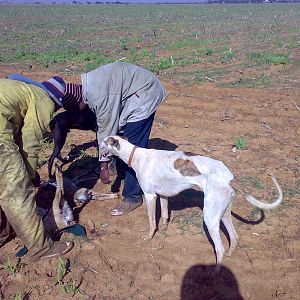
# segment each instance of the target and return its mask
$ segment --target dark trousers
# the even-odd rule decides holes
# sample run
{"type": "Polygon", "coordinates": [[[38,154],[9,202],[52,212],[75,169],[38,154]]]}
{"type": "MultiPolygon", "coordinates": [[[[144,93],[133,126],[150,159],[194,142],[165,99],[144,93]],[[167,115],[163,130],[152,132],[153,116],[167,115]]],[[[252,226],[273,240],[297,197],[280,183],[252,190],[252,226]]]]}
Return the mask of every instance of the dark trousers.
{"type": "Polygon", "coordinates": [[[6,217],[0,206],[0,247],[1,247],[9,240],[15,235],[13,230],[6,217]]]}
{"type": "MultiPolygon", "coordinates": [[[[124,132],[124,136],[127,137],[128,141],[136,146],[145,148],[147,147],[151,130],[155,114],[154,113],[146,119],[136,122],[131,122],[126,124],[124,132]]],[[[125,197],[131,202],[141,202],[141,197],[143,193],[140,187],[134,171],[133,169],[128,167],[124,162],[118,159],[116,163],[118,169],[124,170],[125,174],[125,181],[124,188],[122,193],[123,197],[125,197]]]]}

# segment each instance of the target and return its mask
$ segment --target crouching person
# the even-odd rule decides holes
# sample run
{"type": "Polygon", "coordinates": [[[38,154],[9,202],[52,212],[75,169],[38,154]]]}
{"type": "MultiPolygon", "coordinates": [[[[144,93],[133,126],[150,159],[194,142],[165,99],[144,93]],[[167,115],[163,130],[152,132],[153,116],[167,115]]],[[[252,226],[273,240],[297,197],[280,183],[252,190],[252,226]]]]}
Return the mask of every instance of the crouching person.
{"type": "MultiPolygon", "coordinates": [[[[90,109],[95,112],[98,127],[97,136],[99,147],[100,177],[103,183],[109,183],[108,155],[101,146],[103,141],[107,136],[116,134],[122,130],[128,141],[137,146],[146,148],[148,143],[151,130],[156,110],[159,106],[167,98],[167,92],[160,81],[149,71],[136,65],[121,62],[117,62],[101,66],[93,71],[81,75],[82,83],[82,89],[83,99],[90,109]]],[[[134,171],[131,167],[126,165],[122,161],[117,160],[118,169],[123,169],[125,172],[125,181],[124,188],[122,193],[123,197],[122,202],[112,209],[111,214],[114,216],[121,216],[130,212],[142,204],[142,191],[140,187],[134,171]]]]}
{"type": "Polygon", "coordinates": [[[38,154],[41,149],[40,143],[43,138],[43,133],[47,128],[53,113],[61,107],[65,91],[65,83],[61,78],[56,76],[43,83],[36,82],[22,76],[11,76],[12,79],[0,79],[0,248],[15,234],[19,237],[27,248],[32,261],[64,254],[71,250],[73,246],[72,242],[53,241],[45,229],[41,218],[38,214],[35,199],[35,189],[33,183],[38,185],[37,168],[38,154]]]}

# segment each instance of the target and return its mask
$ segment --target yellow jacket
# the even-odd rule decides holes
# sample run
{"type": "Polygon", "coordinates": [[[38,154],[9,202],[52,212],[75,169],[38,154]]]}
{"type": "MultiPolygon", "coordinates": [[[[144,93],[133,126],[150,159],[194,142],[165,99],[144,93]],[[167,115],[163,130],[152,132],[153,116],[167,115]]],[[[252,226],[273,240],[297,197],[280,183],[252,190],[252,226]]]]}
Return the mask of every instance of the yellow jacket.
{"type": "Polygon", "coordinates": [[[7,79],[0,79],[0,139],[9,140],[14,140],[20,150],[30,177],[34,178],[37,167],[38,155],[41,149],[41,142],[43,139],[43,134],[47,128],[51,119],[51,117],[55,110],[55,105],[47,93],[40,88],[36,86],[18,81],[7,79]]]}

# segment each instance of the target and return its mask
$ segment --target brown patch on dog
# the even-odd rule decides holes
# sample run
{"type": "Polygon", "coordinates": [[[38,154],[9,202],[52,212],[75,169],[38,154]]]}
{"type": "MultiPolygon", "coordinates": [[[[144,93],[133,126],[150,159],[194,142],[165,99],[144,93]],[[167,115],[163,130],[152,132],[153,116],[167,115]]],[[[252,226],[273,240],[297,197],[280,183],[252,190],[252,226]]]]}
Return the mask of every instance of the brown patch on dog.
{"type": "Polygon", "coordinates": [[[197,176],[201,175],[201,174],[194,163],[190,160],[186,159],[187,160],[179,158],[174,163],[174,168],[180,172],[182,176],[197,176]]]}
{"type": "Polygon", "coordinates": [[[106,141],[108,145],[109,145],[116,147],[119,151],[120,149],[120,145],[118,140],[112,137],[109,137],[106,141]]]}
{"type": "Polygon", "coordinates": [[[196,156],[201,155],[196,153],[190,152],[185,152],[183,153],[187,156],[196,156]]]}
{"type": "Polygon", "coordinates": [[[197,185],[193,185],[191,188],[197,191],[202,191],[204,190],[197,185]]]}

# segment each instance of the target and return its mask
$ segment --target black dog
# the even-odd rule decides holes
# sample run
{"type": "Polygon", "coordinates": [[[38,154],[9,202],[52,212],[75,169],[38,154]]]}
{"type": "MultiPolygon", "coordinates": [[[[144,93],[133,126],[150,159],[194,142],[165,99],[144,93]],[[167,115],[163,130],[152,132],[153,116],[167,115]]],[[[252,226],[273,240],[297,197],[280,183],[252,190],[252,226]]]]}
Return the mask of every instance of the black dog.
{"type": "Polygon", "coordinates": [[[61,158],[61,151],[65,143],[67,135],[70,129],[91,130],[96,132],[97,128],[96,115],[87,107],[82,110],[70,111],[65,111],[58,114],[52,119],[49,125],[53,138],[54,147],[53,152],[48,162],[48,172],[49,178],[53,178],[52,169],[53,163],[55,158],[57,158],[64,163],[70,162],[66,159],[61,158]]]}

